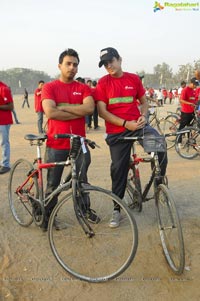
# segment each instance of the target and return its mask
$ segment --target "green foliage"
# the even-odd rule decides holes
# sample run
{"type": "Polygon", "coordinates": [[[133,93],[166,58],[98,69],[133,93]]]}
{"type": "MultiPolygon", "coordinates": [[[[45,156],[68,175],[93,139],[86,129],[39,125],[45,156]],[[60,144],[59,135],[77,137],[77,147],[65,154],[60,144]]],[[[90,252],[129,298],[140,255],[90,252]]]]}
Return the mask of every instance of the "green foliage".
{"type": "Polygon", "coordinates": [[[48,82],[52,80],[52,78],[47,74],[42,71],[37,71],[29,69],[23,68],[12,68],[14,69],[9,69],[5,71],[0,71],[0,80],[6,83],[11,89],[13,94],[23,94],[24,88],[26,88],[27,89],[29,93],[33,93],[34,91],[37,87],[40,80],[45,80],[43,81],[48,82]]]}
{"type": "Polygon", "coordinates": [[[193,63],[194,64],[188,63],[184,65],[179,65],[179,68],[177,73],[173,74],[172,68],[167,64],[163,62],[162,64],[159,64],[154,67],[154,73],[152,74],[145,73],[144,71],[138,73],[141,75],[144,75],[143,84],[146,87],[152,87],[157,89],[160,88],[164,87],[168,89],[173,88],[171,89],[180,87],[180,83],[183,79],[184,80],[188,83],[193,76],[194,78],[194,72],[196,69],[200,69],[200,60],[198,60],[193,63]]]}

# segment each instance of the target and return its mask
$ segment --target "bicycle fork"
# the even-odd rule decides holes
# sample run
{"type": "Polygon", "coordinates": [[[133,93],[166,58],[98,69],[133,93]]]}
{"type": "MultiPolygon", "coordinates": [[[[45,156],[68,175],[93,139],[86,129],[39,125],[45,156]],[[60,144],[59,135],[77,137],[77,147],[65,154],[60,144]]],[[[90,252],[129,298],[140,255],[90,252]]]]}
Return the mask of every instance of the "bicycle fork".
{"type": "Polygon", "coordinates": [[[72,158],[72,167],[73,165],[72,172],[72,193],[74,209],[76,217],[80,225],[85,233],[87,237],[92,238],[95,234],[93,230],[86,219],[82,208],[83,207],[88,205],[84,203],[84,194],[81,190],[80,184],[77,179],[76,172],[76,167],[75,160],[76,159],[72,158]]]}

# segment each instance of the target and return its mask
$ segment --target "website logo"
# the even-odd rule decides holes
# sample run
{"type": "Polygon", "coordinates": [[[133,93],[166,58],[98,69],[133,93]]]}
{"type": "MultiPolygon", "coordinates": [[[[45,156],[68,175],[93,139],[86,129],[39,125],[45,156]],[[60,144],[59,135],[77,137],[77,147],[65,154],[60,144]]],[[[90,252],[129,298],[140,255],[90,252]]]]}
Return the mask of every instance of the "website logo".
{"type": "Polygon", "coordinates": [[[156,1],[154,5],[154,9],[153,7],[154,11],[154,12],[164,9],[164,5],[163,7],[159,2],[156,1]]]}
{"type": "Polygon", "coordinates": [[[153,9],[153,11],[156,12],[164,9],[165,8],[171,8],[176,10],[174,11],[199,11],[199,2],[176,2],[178,3],[172,2],[164,2],[164,4],[162,5],[158,2],[156,0],[153,9]]]}

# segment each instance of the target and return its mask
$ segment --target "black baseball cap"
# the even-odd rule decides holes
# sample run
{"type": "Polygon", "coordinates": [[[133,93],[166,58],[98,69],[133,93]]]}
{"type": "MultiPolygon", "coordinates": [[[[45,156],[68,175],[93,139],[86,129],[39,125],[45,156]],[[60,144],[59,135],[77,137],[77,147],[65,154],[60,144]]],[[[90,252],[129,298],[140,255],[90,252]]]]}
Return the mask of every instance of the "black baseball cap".
{"type": "Polygon", "coordinates": [[[199,82],[196,77],[194,77],[191,79],[191,83],[195,85],[195,86],[199,86],[199,82]]]}
{"type": "Polygon", "coordinates": [[[105,48],[101,50],[100,54],[100,58],[99,67],[103,67],[101,66],[105,63],[103,62],[110,61],[114,58],[114,57],[118,59],[120,57],[118,52],[115,48],[109,47],[107,48],[105,48]]]}

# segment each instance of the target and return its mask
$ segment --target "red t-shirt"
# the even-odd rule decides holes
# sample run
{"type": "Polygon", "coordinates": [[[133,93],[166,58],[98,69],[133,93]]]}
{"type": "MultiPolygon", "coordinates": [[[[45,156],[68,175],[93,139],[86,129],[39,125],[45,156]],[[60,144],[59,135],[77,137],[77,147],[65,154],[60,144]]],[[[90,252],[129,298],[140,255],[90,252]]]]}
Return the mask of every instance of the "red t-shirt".
{"type": "MultiPolygon", "coordinates": [[[[180,99],[190,102],[194,104],[196,104],[195,94],[195,90],[191,88],[188,86],[184,88],[183,89],[181,93],[180,99]]],[[[186,104],[182,104],[181,102],[181,111],[185,113],[193,113],[194,111],[194,107],[190,105],[186,104]]]]}
{"type": "MultiPolygon", "coordinates": [[[[129,121],[133,120],[137,120],[141,115],[138,107],[137,99],[139,99],[145,95],[145,90],[143,86],[141,81],[137,75],[126,72],[124,72],[122,77],[118,78],[115,78],[109,75],[109,74],[101,78],[98,82],[95,93],[95,98],[97,101],[101,101],[105,102],[107,106],[107,110],[111,113],[121,118],[129,121]]],[[[123,126],[117,126],[107,121],[105,121],[106,128],[106,132],[109,134],[118,133],[122,132],[126,130],[123,126]]]]}
{"type": "Polygon", "coordinates": [[[196,101],[200,100],[200,87],[197,87],[195,91],[195,95],[196,101]]]}
{"type": "MultiPolygon", "coordinates": [[[[11,92],[8,86],[2,82],[0,82],[0,106],[3,105],[13,102],[13,98],[12,97],[11,92]]],[[[1,110],[0,108],[0,125],[5,125],[12,124],[13,122],[12,118],[12,114],[11,110],[1,110]]]]}
{"type": "Polygon", "coordinates": [[[41,95],[42,89],[38,88],[37,88],[34,93],[34,97],[35,101],[34,103],[35,107],[35,112],[43,112],[42,104],[41,99],[41,95]]]}
{"type": "Polygon", "coordinates": [[[166,97],[167,97],[167,91],[168,90],[164,89],[162,91],[163,96],[166,97]]]}
{"type": "Polygon", "coordinates": [[[170,92],[168,92],[168,96],[171,100],[173,97],[173,92],[168,91],[170,92]]]}
{"type": "MultiPolygon", "coordinates": [[[[78,105],[82,104],[85,97],[91,96],[91,91],[90,87],[82,83],[75,81],[71,83],[64,83],[59,80],[54,81],[50,82],[43,85],[41,100],[48,99],[54,100],[57,106],[62,105],[70,106],[71,105],[78,105]]],[[[70,143],[69,139],[55,139],[53,135],[58,134],[70,133],[80,135],[85,137],[85,117],[81,117],[76,119],[63,121],[50,119],[48,120],[47,145],[48,146],[55,149],[70,149],[70,143]]]]}

